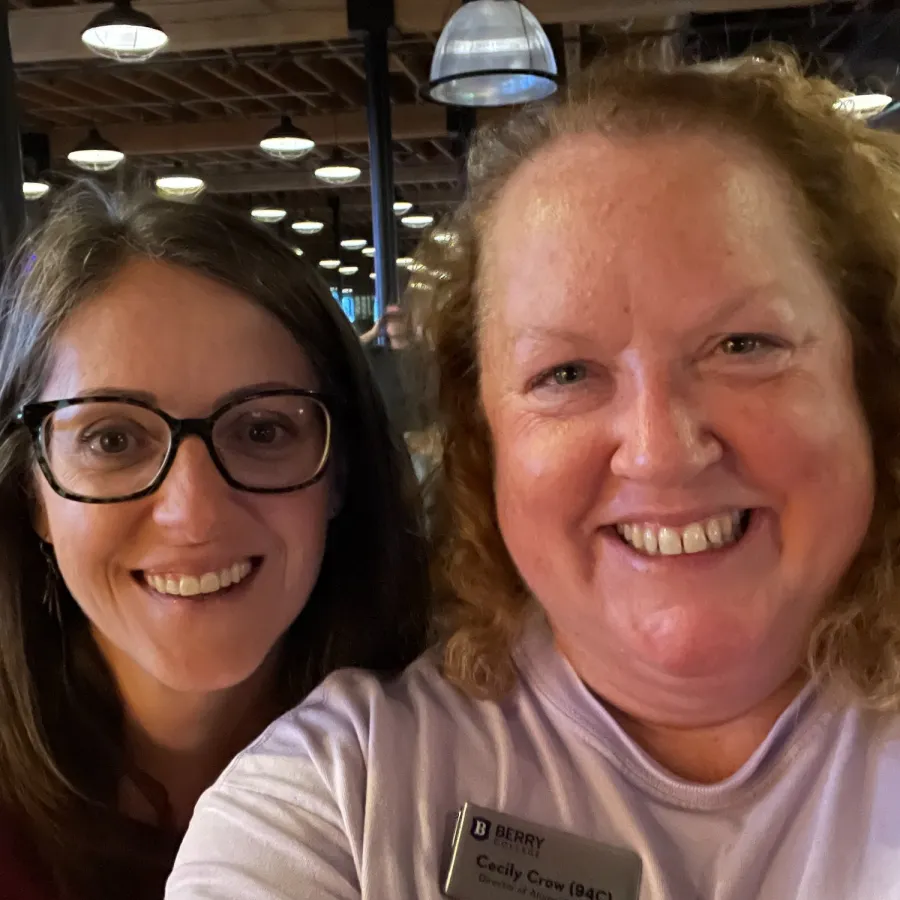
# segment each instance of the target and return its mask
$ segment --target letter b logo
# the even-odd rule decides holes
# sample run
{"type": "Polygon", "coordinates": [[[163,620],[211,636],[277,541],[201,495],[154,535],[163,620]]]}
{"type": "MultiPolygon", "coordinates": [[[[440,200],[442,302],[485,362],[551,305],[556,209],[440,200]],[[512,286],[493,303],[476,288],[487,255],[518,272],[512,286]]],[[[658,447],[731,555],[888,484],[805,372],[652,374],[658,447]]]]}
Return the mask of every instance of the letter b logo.
{"type": "Polygon", "coordinates": [[[490,832],[491,824],[488,820],[478,817],[474,817],[472,821],[470,833],[476,840],[483,841],[488,839],[490,832]]]}

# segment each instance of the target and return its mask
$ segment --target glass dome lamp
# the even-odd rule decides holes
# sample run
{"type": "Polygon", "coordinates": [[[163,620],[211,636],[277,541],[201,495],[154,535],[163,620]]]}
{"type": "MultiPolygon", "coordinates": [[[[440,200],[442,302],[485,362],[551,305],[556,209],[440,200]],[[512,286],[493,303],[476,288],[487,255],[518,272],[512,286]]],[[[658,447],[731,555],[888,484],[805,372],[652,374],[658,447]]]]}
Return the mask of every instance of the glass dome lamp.
{"type": "Polygon", "coordinates": [[[860,118],[867,119],[885,110],[894,101],[891,96],[880,93],[868,93],[866,94],[850,94],[836,101],[834,105],[838,110],[860,118]]]}
{"type": "Polygon", "coordinates": [[[345,276],[352,276],[356,274],[360,269],[356,266],[349,265],[351,266],[340,266],[338,270],[340,275],[345,276]]]}
{"type": "Polygon", "coordinates": [[[23,181],[22,189],[25,200],[30,201],[35,201],[40,199],[47,195],[50,190],[50,185],[45,181],[36,177],[35,179],[27,179],[23,181]]]}
{"type": "Polygon", "coordinates": [[[340,261],[336,259],[322,259],[319,263],[320,267],[327,270],[334,270],[338,269],[341,265],[340,261]]]}
{"type": "Polygon", "coordinates": [[[279,124],[264,135],[259,144],[261,150],[270,156],[277,159],[289,161],[298,160],[308,155],[316,146],[314,141],[304,132],[293,124],[291,117],[283,116],[279,124]]]}
{"type": "Polygon", "coordinates": [[[401,200],[396,200],[393,204],[393,211],[398,217],[406,215],[411,210],[413,206],[412,202],[401,200]]]}
{"type": "Polygon", "coordinates": [[[102,137],[96,128],[91,128],[86,138],[77,145],[67,156],[68,160],[74,165],[85,171],[99,173],[113,171],[125,158],[125,154],[117,147],[102,137]]]}
{"type": "Polygon", "coordinates": [[[423,92],[426,98],[445,105],[479,108],[508,106],[541,100],[556,92],[558,70],[550,41],[536,17],[518,0],[463,0],[463,4],[445,26],[435,49],[428,83],[423,92]]]}
{"type": "Polygon", "coordinates": [[[151,16],[132,8],[130,0],[115,0],[113,6],[96,15],[81,33],[81,41],[95,55],[121,62],[145,62],[165,47],[169,40],[164,30],[151,16]]]}
{"type": "Polygon", "coordinates": [[[267,224],[274,224],[283,220],[287,213],[285,209],[278,207],[255,207],[251,212],[252,218],[256,221],[267,224]]]}
{"type": "Polygon", "coordinates": [[[170,199],[191,199],[200,195],[207,188],[204,180],[198,176],[181,171],[177,171],[164,175],[158,176],[155,181],[155,186],[160,194],[170,199]]]}
{"type": "Polygon", "coordinates": [[[376,251],[374,247],[364,247],[361,252],[365,257],[370,258],[374,258],[376,254],[376,251]]]}
{"type": "Polygon", "coordinates": [[[368,241],[365,239],[359,238],[341,239],[340,246],[345,249],[351,251],[363,250],[367,245],[368,241]]]}
{"type": "Polygon", "coordinates": [[[328,184],[338,186],[350,184],[359,179],[362,173],[360,168],[347,162],[340,150],[335,150],[324,164],[315,169],[314,174],[316,178],[328,184]]]}
{"type": "Polygon", "coordinates": [[[300,234],[307,235],[314,235],[320,233],[324,227],[324,223],[317,220],[306,219],[295,221],[291,226],[294,231],[300,234]]]}
{"type": "MultiPolygon", "coordinates": [[[[404,226],[415,229],[423,229],[434,223],[434,216],[429,214],[416,214],[414,215],[408,215],[401,218],[401,222],[404,226]]],[[[497,0],[492,0],[492,2],[497,2],[497,0]]]]}

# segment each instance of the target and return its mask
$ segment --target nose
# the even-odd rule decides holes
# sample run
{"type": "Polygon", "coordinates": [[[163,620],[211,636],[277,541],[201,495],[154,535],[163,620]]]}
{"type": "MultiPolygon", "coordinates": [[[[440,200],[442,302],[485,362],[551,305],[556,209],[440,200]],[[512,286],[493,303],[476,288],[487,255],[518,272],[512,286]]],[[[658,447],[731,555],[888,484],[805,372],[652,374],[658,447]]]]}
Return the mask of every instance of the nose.
{"type": "Polygon", "coordinates": [[[663,487],[675,487],[689,483],[701,473],[722,458],[724,448],[707,423],[696,400],[687,396],[666,372],[642,373],[633,378],[633,383],[622,399],[622,408],[616,419],[616,447],[610,463],[611,470],[616,476],[663,487]]]}
{"type": "Polygon", "coordinates": [[[225,481],[213,462],[201,438],[190,436],[181,443],[171,467],[159,488],[151,497],[153,504],[153,518],[156,524],[177,534],[179,540],[189,544],[206,542],[220,530],[225,507],[232,502],[232,489],[225,481]]]}

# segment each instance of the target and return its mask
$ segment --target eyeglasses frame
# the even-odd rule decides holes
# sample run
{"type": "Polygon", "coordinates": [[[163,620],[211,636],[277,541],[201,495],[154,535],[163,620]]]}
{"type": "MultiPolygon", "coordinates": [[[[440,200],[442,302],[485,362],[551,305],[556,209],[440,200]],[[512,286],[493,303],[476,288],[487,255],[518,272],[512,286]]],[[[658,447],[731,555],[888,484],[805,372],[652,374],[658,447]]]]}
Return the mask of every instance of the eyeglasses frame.
{"type": "Polygon", "coordinates": [[[208,417],[179,419],[140,399],[121,395],[95,395],[25,404],[16,416],[16,423],[27,430],[31,437],[39,467],[53,490],[64,499],[95,505],[103,505],[141,499],[157,491],[170,471],[181,443],[189,436],[199,437],[205,445],[214,465],[227,484],[234,489],[257,494],[282,494],[294,492],[310,487],[324,477],[331,457],[333,430],[332,413],[328,404],[328,397],[321,392],[297,388],[283,389],[276,388],[250,393],[231,400],[216,410],[208,417]],[[157,415],[166,422],[170,431],[170,443],[159,470],[149,486],[132,494],[111,498],[91,498],[69,491],[61,486],[53,474],[47,458],[44,443],[44,423],[48,417],[59,410],[92,403],[122,403],[144,409],[157,415]],[[213,443],[212,433],[217,422],[226,414],[239,405],[272,396],[294,396],[308,398],[317,403],[325,413],[326,430],[324,451],[317,471],[313,477],[299,484],[281,488],[254,488],[242,484],[230,475],[213,443]]]}

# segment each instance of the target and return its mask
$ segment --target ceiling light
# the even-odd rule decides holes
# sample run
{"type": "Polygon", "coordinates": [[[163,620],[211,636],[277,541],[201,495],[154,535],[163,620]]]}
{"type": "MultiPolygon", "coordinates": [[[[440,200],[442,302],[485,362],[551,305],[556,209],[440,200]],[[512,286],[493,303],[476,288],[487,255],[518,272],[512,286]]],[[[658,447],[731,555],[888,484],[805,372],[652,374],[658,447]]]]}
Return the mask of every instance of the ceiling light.
{"type": "Polygon", "coordinates": [[[893,102],[893,98],[885,94],[877,93],[867,94],[850,94],[836,101],[834,105],[836,109],[861,118],[868,118],[881,112],[893,102]]]}
{"type": "Polygon", "coordinates": [[[377,276],[375,272],[373,272],[369,274],[369,278],[373,280],[376,280],[377,276]]]}
{"type": "Polygon", "coordinates": [[[341,289],[341,293],[346,295],[347,294],[352,294],[354,289],[350,288],[346,288],[346,287],[341,289]]]}
{"type": "Polygon", "coordinates": [[[315,177],[326,183],[339,186],[353,183],[361,177],[361,169],[354,165],[349,164],[344,158],[340,151],[335,150],[326,162],[314,171],[315,177]]]}
{"type": "Polygon", "coordinates": [[[393,203],[393,211],[398,216],[406,215],[412,208],[413,204],[408,201],[398,200],[393,203]]]}
{"type": "Polygon", "coordinates": [[[296,256],[301,257],[304,255],[304,251],[300,248],[299,247],[295,247],[294,249],[293,247],[293,252],[296,256]]]}
{"type": "Polygon", "coordinates": [[[186,199],[198,196],[205,190],[206,185],[203,179],[197,176],[186,174],[171,174],[157,177],[155,183],[157,190],[166,197],[174,199],[186,199]]]}
{"type": "Polygon", "coordinates": [[[83,170],[93,172],[107,172],[116,168],[125,158],[125,154],[111,143],[103,138],[95,128],[91,128],[86,138],[75,147],[68,155],[68,160],[75,165],[83,170]]]}
{"type": "Polygon", "coordinates": [[[38,200],[45,196],[50,190],[49,184],[39,179],[33,180],[24,180],[22,188],[24,198],[29,201],[38,200]]]}
{"type": "Polygon", "coordinates": [[[167,45],[168,37],[163,29],[151,16],[133,9],[129,0],[116,0],[113,6],[95,16],[81,33],[81,40],[90,51],[99,56],[123,62],[142,62],[148,60],[167,45]]]}
{"type": "Polygon", "coordinates": [[[275,207],[256,207],[250,212],[253,219],[261,223],[272,224],[282,221],[286,215],[286,209],[275,207]]]}
{"type": "Polygon", "coordinates": [[[331,270],[338,269],[341,265],[340,260],[334,259],[324,259],[319,261],[319,266],[324,269],[331,270]]]}
{"type": "Polygon", "coordinates": [[[429,81],[424,90],[426,98],[442,104],[466,107],[494,107],[518,104],[544,99],[556,91],[557,66],[549,39],[539,22],[527,8],[516,0],[471,0],[463,3],[444,28],[434,52],[429,81]]]}
{"type": "Polygon", "coordinates": [[[430,238],[437,243],[445,245],[455,244],[459,240],[459,235],[453,231],[435,231],[430,238]]]}
{"type": "Polygon", "coordinates": [[[409,269],[414,263],[414,259],[411,257],[399,257],[396,262],[398,267],[400,267],[409,269]]]}
{"type": "Polygon", "coordinates": [[[316,146],[314,141],[303,131],[293,124],[290,116],[283,116],[279,124],[268,132],[260,141],[259,147],[268,155],[281,160],[298,160],[309,154],[316,146]]]}
{"type": "Polygon", "coordinates": [[[312,235],[317,234],[323,230],[324,226],[323,222],[316,220],[307,219],[305,220],[295,221],[291,226],[294,231],[304,235],[312,235]]]}
{"type": "MultiPolygon", "coordinates": [[[[414,215],[408,215],[401,218],[401,223],[409,228],[418,229],[423,229],[434,223],[434,216],[429,214],[416,214],[414,215]]],[[[491,0],[491,2],[511,2],[511,0],[491,0]]],[[[484,0],[474,0],[474,2],[484,2],[484,0]]]]}
{"type": "Polygon", "coordinates": [[[369,258],[374,258],[376,254],[376,251],[374,247],[366,247],[361,250],[363,255],[369,258]]]}
{"type": "Polygon", "coordinates": [[[354,266],[341,266],[338,270],[340,275],[347,276],[351,276],[356,274],[359,270],[358,266],[354,266]]]}
{"type": "Polygon", "coordinates": [[[367,240],[360,238],[354,238],[352,239],[345,239],[340,242],[341,247],[350,251],[363,250],[367,244],[367,240]]]}

